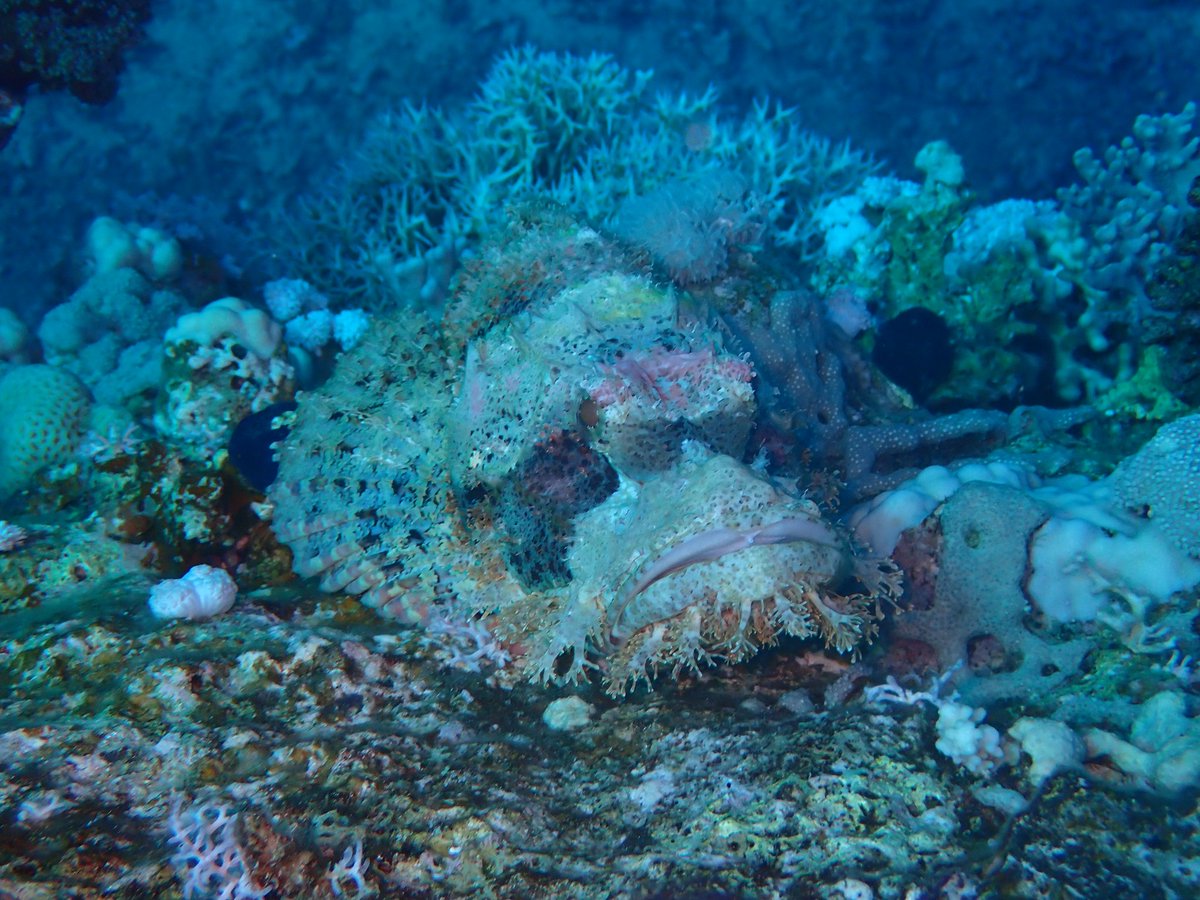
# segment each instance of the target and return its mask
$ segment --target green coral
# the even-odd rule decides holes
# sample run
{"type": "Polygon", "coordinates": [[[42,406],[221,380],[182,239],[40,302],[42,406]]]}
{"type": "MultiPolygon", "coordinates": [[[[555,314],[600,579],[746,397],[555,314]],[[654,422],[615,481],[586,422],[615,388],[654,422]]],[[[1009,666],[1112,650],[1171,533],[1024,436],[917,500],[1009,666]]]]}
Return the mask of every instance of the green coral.
{"type": "Polygon", "coordinates": [[[893,315],[914,306],[923,306],[945,315],[952,311],[943,260],[949,249],[954,231],[962,221],[968,202],[968,197],[923,190],[914,196],[901,195],[887,206],[882,228],[890,253],[883,284],[889,314],[893,315]]]}
{"type": "Polygon", "coordinates": [[[1152,345],[1144,349],[1131,377],[1115,382],[1112,387],[1096,399],[1096,407],[1108,414],[1132,419],[1163,422],[1177,417],[1187,412],[1189,408],[1171,393],[1167,385],[1168,351],[1160,346],[1152,345]]]}

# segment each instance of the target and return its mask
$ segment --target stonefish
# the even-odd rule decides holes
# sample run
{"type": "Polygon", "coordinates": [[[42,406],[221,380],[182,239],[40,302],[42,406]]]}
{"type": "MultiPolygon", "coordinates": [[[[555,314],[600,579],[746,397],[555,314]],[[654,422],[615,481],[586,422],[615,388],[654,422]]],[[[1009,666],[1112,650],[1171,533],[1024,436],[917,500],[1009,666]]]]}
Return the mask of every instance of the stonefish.
{"type": "Polygon", "coordinates": [[[820,637],[834,651],[849,652],[873,636],[883,602],[899,590],[890,562],[858,556],[843,530],[793,488],[742,461],[755,417],[754,374],[747,362],[723,349],[720,331],[686,311],[679,294],[652,281],[636,257],[554,208],[532,206],[475,260],[440,322],[413,310],[376,323],[372,336],[341,359],[327,384],[300,397],[294,424],[280,451],[280,477],[270,491],[277,536],[292,549],[297,574],[319,577],[322,589],[356,594],[390,619],[439,630],[484,627],[531,679],[562,684],[597,672],[616,696],[659,673],[745,659],[783,635],[820,637]]]}

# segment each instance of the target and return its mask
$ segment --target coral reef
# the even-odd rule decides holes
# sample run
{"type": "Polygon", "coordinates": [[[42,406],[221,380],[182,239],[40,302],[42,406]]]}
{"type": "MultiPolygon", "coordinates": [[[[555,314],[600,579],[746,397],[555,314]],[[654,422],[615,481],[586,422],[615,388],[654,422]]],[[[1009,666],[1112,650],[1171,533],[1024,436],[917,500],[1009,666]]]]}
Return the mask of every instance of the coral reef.
{"type": "MultiPolygon", "coordinates": [[[[1051,200],[980,203],[951,144],[930,141],[913,159],[922,184],[878,176],[869,156],[802,131],[795,111],[762,99],[740,116],[708,93],[649,95],[649,77],[600,54],[544,53],[526,46],[497,59],[474,102],[406,106],[384,119],[323,200],[310,196],[275,281],[207,256],[202,233],[138,214],[94,220],[57,308],[0,320],[0,457],[5,518],[0,529],[0,894],[106,896],[809,896],[823,898],[1017,896],[1083,895],[1190,896],[1198,879],[1194,800],[1200,787],[1197,422],[1190,392],[1195,201],[1194,112],[1138,119],[1133,136],[1100,160],[1078,156],[1083,183],[1051,200]]],[[[281,59],[306,52],[303,30],[281,39],[281,59]]]]}
{"type": "Polygon", "coordinates": [[[730,348],[745,355],[754,367],[760,412],[756,439],[768,454],[816,479],[821,471],[839,473],[833,494],[853,500],[871,497],[916,473],[922,466],[948,458],[981,457],[999,445],[1065,432],[1094,417],[1090,407],[1058,409],[1019,406],[1008,413],[995,409],[966,409],[938,415],[916,408],[868,362],[863,351],[810,292],[795,290],[771,290],[767,297],[746,289],[718,312],[720,325],[729,335],[730,348]]]}
{"type": "MultiPolygon", "coordinates": [[[[854,192],[835,198],[816,213],[823,240],[813,283],[822,293],[846,288],[874,298],[884,319],[891,322],[915,308],[934,312],[948,324],[953,344],[972,349],[956,355],[949,377],[932,391],[918,386],[916,400],[933,408],[958,408],[966,403],[1007,407],[1023,403],[1055,405],[1083,401],[1120,415],[1165,420],[1182,411],[1161,389],[1166,378],[1178,381],[1146,347],[1147,340],[1170,343],[1162,314],[1147,297],[1147,286],[1182,240],[1191,211],[1187,193],[1200,165],[1193,129],[1195,110],[1191,104],[1180,114],[1137,118],[1132,135],[1099,159],[1088,149],[1075,154],[1082,183],[1060,191],[1057,201],[1006,200],[980,207],[965,186],[961,160],[944,144],[930,144],[914,163],[928,174],[923,185],[878,178],[865,178],[854,192]],[[950,172],[935,178],[933,165],[950,172]]],[[[1177,301],[1160,288],[1158,305],[1169,311],[1177,301]]]]}
{"type": "MultiPolygon", "coordinates": [[[[1131,311],[1136,325],[1145,313],[1144,286],[1148,276],[1160,263],[1179,234],[1188,209],[1187,194],[1194,179],[1200,174],[1200,138],[1191,135],[1196,115],[1196,105],[1190,102],[1178,115],[1138,116],[1131,137],[1106,151],[1102,161],[1087,147],[1075,153],[1074,163],[1084,183],[1061,191],[1059,198],[1066,215],[1079,225],[1089,250],[1085,265],[1087,284],[1099,293],[1137,299],[1131,311]]],[[[1101,340],[1107,324],[1105,314],[1118,315],[1116,308],[1104,309],[1097,298],[1079,321],[1094,334],[1093,342],[1101,340]]]]}
{"type": "Polygon", "coordinates": [[[150,15],[150,4],[145,0],[129,0],[123,3],[84,2],[64,3],[57,0],[6,0],[0,7],[5,25],[0,33],[0,58],[3,62],[2,78],[5,89],[25,89],[36,84],[45,90],[68,89],[80,99],[95,103],[105,103],[116,92],[116,79],[122,68],[122,53],[139,36],[150,15]]]}
{"type": "Polygon", "coordinates": [[[194,880],[212,889],[242,881],[254,889],[315,898],[383,894],[595,897],[604,894],[837,896],[851,878],[881,896],[941,892],[949,882],[991,895],[1031,895],[1068,873],[1078,890],[1189,893],[1199,848],[1189,809],[1093,782],[1074,770],[1049,775],[1036,792],[1002,775],[985,782],[931,752],[937,725],[930,707],[833,707],[797,712],[796,671],[773,665],[676,690],[667,685],[652,705],[611,703],[596,695],[592,719],[566,732],[545,726],[546,692],[522,685],[509,690],[447,674],[420,647],[377,631],[359,605],[327,598],[281,618],[293,597],[261,595],[236,616],[145,631],[132,617],[88,614],[70,630],[4,637],[0,681],[11,690],[0,740],[0,796],[6,813],[2,890],[52,892],[67,878],[78,893],[172,893],[194,880]]]}

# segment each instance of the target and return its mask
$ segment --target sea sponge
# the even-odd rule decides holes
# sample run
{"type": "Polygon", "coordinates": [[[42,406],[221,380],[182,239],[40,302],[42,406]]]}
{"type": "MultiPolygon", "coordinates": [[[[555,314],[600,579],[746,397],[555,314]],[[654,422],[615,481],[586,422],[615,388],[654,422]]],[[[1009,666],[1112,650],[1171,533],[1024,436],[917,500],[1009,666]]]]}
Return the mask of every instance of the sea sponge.
{"type": "Polygon", "coordinates": [[[5,499],[30,485],[36,473],[45,467],[66,461],[74,454],[86,428],[92,400],[86,386],[71,372],[48,365],[39,364],[14,367],[0,379],[0,499],[5,499]]]}
{"type": "Polygon", "coordinates": [[[128,268],[137,270],[155,282],[169,281],[177,277],[183,266],[182,248],[174,237],[158,229],[131,223],[123,223],[110,217],[99,217],[93,221],[86,234],[86,250],[95,272],[102,273],[128,268]]]}
{"type": "Polygon", "coordinates": [[[215,347],[223,337],[230,337],[260,358],[266,359],[274,354],[282,337],[282,327],[271,319],[267,313],[233,297],[225,297],[210,303],[201,310],[181,316],[175,325],[167,331],[164,340],[167,345],[181,345],[190,340],[201,347],[215,347]]]}
{"type": "Polygon", "coordinates": [[[231,608],[237,595],[237,585],[227,571],[206,565],[193,566],[182,578],[162,581],[152,588],[148,602],[153,616],[162,619],[184,618],[191,620],[203,620],[222,614],[231,608]]]}

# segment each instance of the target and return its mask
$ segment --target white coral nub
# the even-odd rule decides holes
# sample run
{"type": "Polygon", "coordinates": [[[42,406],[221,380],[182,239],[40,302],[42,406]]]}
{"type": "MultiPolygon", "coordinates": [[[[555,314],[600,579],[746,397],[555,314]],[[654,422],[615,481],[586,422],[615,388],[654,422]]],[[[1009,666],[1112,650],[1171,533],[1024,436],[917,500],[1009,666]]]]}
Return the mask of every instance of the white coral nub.
{"type": "Polygon", "coordinates": [[[185,618],[192,620],[207,619],[228,611],[232,606],[237,593],[237,586],[229,574],[223,570],[206,565],[198,565],[190,569],[181,579],[164,580],[152,588],[149,599],[150,611],[159,619],[185,618]]]}
{"type": "Polygon", "coordinates": [[[23,545],[26,541],[28,537],[27,532],[23,528],[11,524],[6,521],[0,521],[0,553],[5,553],[15,549],[23,545]]]}

